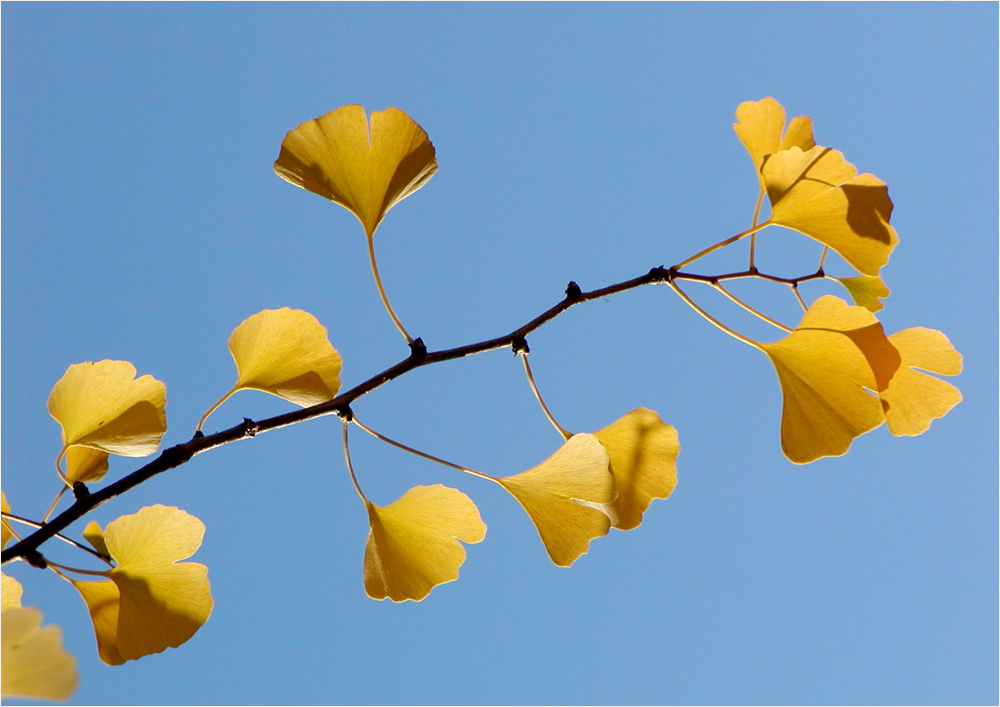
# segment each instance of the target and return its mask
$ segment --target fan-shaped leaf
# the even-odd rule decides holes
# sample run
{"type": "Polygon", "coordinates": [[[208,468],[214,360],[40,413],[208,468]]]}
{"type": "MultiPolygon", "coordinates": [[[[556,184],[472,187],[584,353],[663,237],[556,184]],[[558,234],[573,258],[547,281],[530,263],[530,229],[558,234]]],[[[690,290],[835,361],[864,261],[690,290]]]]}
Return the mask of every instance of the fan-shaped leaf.
{"type": "Polygon", "coordinates": [[[318,194],[347,208],[360,220],[370,239],[387,212],[396,204],[423,186],[438,169],[434,148],[424,130],[400,109],[392,108],[372,113],[370,128],[363,106],[348,105],[300,125],[286,135],[274,168],[279,176],[293,184],[318,194]]]}

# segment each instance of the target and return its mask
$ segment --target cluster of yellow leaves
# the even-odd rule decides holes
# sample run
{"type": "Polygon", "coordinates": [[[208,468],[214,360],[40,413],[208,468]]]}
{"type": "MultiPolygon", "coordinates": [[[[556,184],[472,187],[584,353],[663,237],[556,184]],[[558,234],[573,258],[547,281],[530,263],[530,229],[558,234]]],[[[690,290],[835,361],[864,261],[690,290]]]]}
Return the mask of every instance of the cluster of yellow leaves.
{"type": "Polygon", "coordinates": [[[940,331],[914,327],[887,337],[877,319],[864,307],[850,306],[835,296],[823,296],[811,306],[794,332],[778,342],[757,344],[769,356],[776,369],[784,397],[781,431],[782,447],[789,460],[803,464],[824,456],[843,455],[856,437],[884,423],[894,435],[919,435],[927,429],[932,420],[943,416],[961,400],[961,393],[953,385],[915,369],[921,369],[940,375],[957,375],[962,369],[962,358],[940,331]]]}
{"type": "Polygon", "coordinates": [[[110,522],[103,532],[94,521],[89,524],[84,534],[98,552],[110,556],[117,565],[104,573],[110,581],[72,581],[88,606],[95,627],[100,657],[106,663],[115,665],[178,646],[187,641],[208,619],[213,605],[206,566],[196,563],[180,563],[200,547],[205,529],[201,521],[178,508],[155,505],[110,522]]]}
{"type": "MultiPolygon", "coordinates": [[[[956,387],[928,374],[957,375],[963,359],[941,332],[915,327],[887,337],[874,315],[890,292],[878,275],[899,239],[889,222],[892,206],[884,181],[858,172],[837,150],[815,145],[810,118],[794,117],[786,127],[784,109],[772,97],[739,105],[735,130],[752,158],[761,192],[769,197],[771,216],[753,230],[772,225],[795,229],[839,253],[861,275],[838,279],[859,307],[829,295],[813,302],[795,331],[776,343],[753,342],[774,364],[784,396],[781,436],[784,453],[797,464],[846,452],[854,438],[885,422],[894,435],[918,435],[962,399],[956,387]]],[[[536,467],[510,477],[488,477],[512,494],[530,516],[553,563],[569,567],[612,527],[627,531],[638,526],[653,499],[669,497],[676,484],[677,433],[652,411],[640,407],[597,432],[570,435],[555,453],[536,467]]],[[[209,619],[213,604],[205,565],[184,561],[200,547],[205,529],[200,520],[176,508],[155,505],[111,522],[104,530],[91,521],[83,536],[112,566],[101,581],[69,580],[81,594],[93,619],[101,660],[116,665],[183,644],[209,619]]],[[[349,104],[288,132],[273,168],[283,179],[346,207],[361,221],[370,244],[377,228],[391,207],[423,186],[438,169],[434,148],[423,129],[396,107],[367,116],[363,107],[349,104]]],[[[109,455],[144,456],[155,452],[166,429],[164,385],[123,360],[71,365],[48,398],[49,411],[62,427],[62,447],[55,463],[64,485],[99,482],[107,473],[109,455]]],[[[437,485],[414,487],[389,506],[378,507],[363,496],[370,524],[363,569],[366,592],[375,599],[422,600],[437,585],[455,580],[467,554],[462,543],[482,542],[487,530],[473,502],[461,491],[437,485]]],[[[237,368],[237,384],[204,414],[198,426],[231,395],[242,389],[259,389],[305,407],[334,399],[339,391],[342,360],[315,316],[288,307],[254,314],[234,329],[228,344],[237,368]]],[[[21,584],[3,575],[3,695],[66,699],[76,686],[75,660],[62,649],[59,627],[41,627],[42,613],[21,606],[21,584]]],[[[13,536],[7,520],[3,521],[3,545],[13,536]]]]}
{"type": "MultiPolygon", "coordinates": [[[[93,521],[84,531],[84,537],[115,566],[105,572],[85,571],[88,576],[104,574],[106,581],[76,581],[63,572],[85,572],[65,567],[56,571],[74,585],[84,598],[93,619],[101,660],[114,665],[177,646],[189,639],[208,618],[213,604],[204,565],[177,562],[190,556],[200,546],[205,527],[199,520],[178,509],[156,505],[111,522],[104,533],[93,521]]],[[[71,365],[52,389],[48,403],[49,412],[62,428],[62,447],[55,463],[65,485],[99,482],[107,474],[109,454],[137,457],[155,452],[166,429],[164,384],[148,375],[136,378],[136,369],[128,362],[108,360],[71,365]],[[66,457],[66,473],[60,467],[61,458],[66,457]]],[[[75,660],[61,649],[61,634],[56,626],[40,628],[41,614],[35,609],[21,609],[21,586],[6,574],[3,579],[3,695],[66,700],[76,686],[75,660]]],[[[4,546],[14,534],[7,521],[2,521],[4,546]]],[[[11,511],[4,496],[3,512],[11,511]]]]}
{"type": "MultiPolygon", "coordinates": [[[[41,626],[42,614],[38,609],[21,606],[23,589],[16,579],[0,573],[2,584],[2,601],[0,607],[2,614],[2,643],[0,647],[0,663],[2,667],[2,697],[12,697],[66,700],[75,690],[78,680],[74,656],[62,649],[62,632],[57,625],[41,626]]],[[[5,519],[2,524],[2,548],[6,546],[14,533],[5,519]]],[[[0,493],[0,505],[5,514],[11,510],[5,496],[0,493]]]]}
{"type": "Polygon", "coordinates": [[[737,108],[735,130],[753,160],[762,192],[768,195],[771,206],[771,217],[762,225],[777,225],[796,230],[833,249],[862,274],[857,277],[837,278],[858,304],[874,312],[883,308],[880,299],[889,296],[889,290],[879,276],[879,271],[886,263],[899,238],[889,222],[893,206],[885,183],[870,174],[860,174],[838,151],[815,145],[810,117],[794,117],[785,129],[785,110],[775,99],[769,97],[759,101],[743,103],[737,108]]]}
{"type": "MultiPolygon", "coordinates": [[[[625,531],[637,527],[653,499],[669,497],[676,484],[676,460],[679,450],[676,431],[652,411],[640,407],[597,433],[572,435],[561,448],[541,464],[525,472],[505,478],[489,477],[513,495],[531,518],[553,563],[567,567],[588,550],[591,540],[607,534],[611,526],[625,531]]],[[[472,544],[483,540],[486,529],[473,502],[455,489],[435,486],[413,488],[397,501],[383,508],[366,501],[371,525],[364,565],[365,588],[371,598],[398,601],[424,599],[435,585],[455,580],[466,553],[456,538],[472,544]]]]}
{"type": "Polygon", "coordinates": [[[961,400],[961,393],[950,384],[916,370],[920,369],[940,375],[958,375],[963,361],[943,333],[918,327],[887,336],[872,313],[881,310],[889,291],[879,274],[899,239],[889,221],[893,207],[885,183],[870,174],[860,174],[838,151],[815,145],[810,118],[796,116],[785,128],[785,110],[771,97],[739,105],[735,130],[752,158],[762,190],[770,198],[771,216],[763,225],[780,225],[800,232],[835,250],[862,275],[838,279],[859,306],[852,307],[836,297],[824,296],[812,304],[795,331],[779,342],[754,344],[769,356],[777,371],[784,396],[781,437],[784,453],[796,464],[845,453],[854,438],[886,422],[893,435],[919,435],[961,400]]]}
{"type": "Polygon", "coordinates": [[[587,552],[591,540],[606,534],[611,527],[628,530],[639,526],[644,513],[654,498],[668,498],[676,484],[676,458],[679,453],[677,434],[673,427],[662,422],[656,412],[640,407],[594,434],[573,434],[560,449],[540,465],[520,474],[496,480],[517,499],[532,519],[553,562],[560,566],[570,566],[581,555],[587,552]]]}

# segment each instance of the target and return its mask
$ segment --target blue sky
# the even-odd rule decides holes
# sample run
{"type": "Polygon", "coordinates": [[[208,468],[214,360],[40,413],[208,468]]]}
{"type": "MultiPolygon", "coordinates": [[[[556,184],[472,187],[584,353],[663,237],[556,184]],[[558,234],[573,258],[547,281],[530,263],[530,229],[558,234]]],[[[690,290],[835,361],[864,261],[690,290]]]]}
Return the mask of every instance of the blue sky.
{"type": "MultiPolygon", "coordinates": [[[[665,288],[649,287],[575,308],[529,338],[536,381],[563,427],[593,432],[640,405],[654,409],[680,432],[679,486],[671,499],[654,503],[640,528],[599,539],[570,570],[553,567],[525,513],[501,489],[354,434],[351,456],[373,502],[386,505],[415,484],[445,483],[472,496],[489,528],[486,541],[471,547],[460,577],[418,604],[371,601],[360,578],[368,522],[343,465],[337,421],[328,417],[210,452],[97,510],[101,524],[155,502],[178,506],[204,520],[209,531],[195,560],[208,564],[216,605],[209,623],[183,647],[116,668],[100,664],[84,603],[64,581],[23,565],[5,568],[25,585],[25,600],[61,626],[82,673],[77,704],[470,703],[989,703],[997,701],[997,6],[993,4],[85,4],[3,3],[2,489],[18,513],[40,517],[58,486],[52,468],[60,432],[44,406],[52,386],[72,362],[126,359],[167,383],[168,445],[188,440],[202,412],[232,386],[235,374],[225,341],[238,322],[261,309],[292,306],[315,314],[344,358],[344,384],[360,383],[408,353],[375,294],[360,226],[346,210],[279,180],[270,167],[287,130],[346,103],[403,108],[428,131],[442,166],[430,184],[391,212],[375,237],[383,279],[400,318],[434,350],[506,334],[556,302],[570,279],[591,290],[676,262],[749,225],[757,191],[751,163],[730,127],[738,103],[773,95],[794,115],[812,115],[817,140],[888,183],[900,242],[883,274],[893,293],[880,317],[889,333],[917,325],[943,330],[965,358],[961,404],[920,438],[894,438],[883,427],[858,439],[846,456],[796,467],[779,447],[780,389],[767,358],[712,328],[665,288]]],[[[559,446],[509,351],[417,370],[357,402],[354,409],[368,425],[428,452],[502,477],[535,466],[559,446]]],[[[810,269],[817,248],[777,232],[761,243],[760,257],[779,275],[810,269]]],[[[287,402],[243,391],[213,415],[210,430],[286,411],[287,402]]],[[[704,289],[689,288],[698,300],[750,335],[764,332],[704,289]]],[[[748,293],[793,324],[798,315],[786,291],[748,293]]],[[[112,459],[111,479],[138,468],[140,460],[112,459]]],[[[725,256],[703,267],[726,269],[725,256]]]]}

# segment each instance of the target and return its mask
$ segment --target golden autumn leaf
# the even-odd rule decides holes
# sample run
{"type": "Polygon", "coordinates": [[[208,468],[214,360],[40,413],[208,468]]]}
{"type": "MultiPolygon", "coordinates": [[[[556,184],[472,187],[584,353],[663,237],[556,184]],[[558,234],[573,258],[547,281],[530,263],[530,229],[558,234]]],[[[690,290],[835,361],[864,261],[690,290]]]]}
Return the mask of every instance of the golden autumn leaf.
{"type": "Polygon", "coordinates": [[[271,393],[304,407],[334,399],[340,387],[341,357],[329,342],[327,331],[314,316],[306,312],[285,307],[277,310],[265,310],[248,318],[233,331],[229,341],[229,347],[238,368],[237,389],[251,388],[271,393]]]}
{"type": "MultiPolygon", "coordinates": [[[[71,365],[53,388],[48,401],[49,412],[62,428],[63,447],[60,456],[73,446],[88,447],[108,453],[134,457],[149,455],[155,452],[166,429],[165,407],[166,401],[165,385],[148,374],[135,379],[136,369],[130,362],[105,360],[96,363],[88,362],[71,365]]],[[[90,465],[86,473],[93,473],[98,466],[90,465]]]]}
{"type": "Polygon", "coordinates": [[[769,357],[775,367],[784,397],[781,430],[782,448],[787,457],[795,463],[807,463],[824,456],[839,456],[846,452],[854,438],[880,425],[885,419],[877,391],[889,384],[900,365],[900,355],[886,337],[878,320],[864,308],[850,306],[834,296],[824,296],[813,303],[794,332],[778,342],[757,344],[769,357]]]}
{"type": "MultiPolygon", "coordinates": [[[[5,548],[7,543],[13,535],[13,530],[9,523],[6,519],[2,519],[2,541],[1,547],[5,548]]],[[[4,514],[12,512],[4,493],[0,491],[0,508],[4,514]]]]}
{"type": "Polygon", "coordinates": [[[510,477],[494,479],[518,500],[535,525],[552,561],[559,566],[570,566],[580,556],[588,551],[591,540],[607,534],[611,524],[608,515],[594,506],[610,504],[616,499],[615,479],[609,470],[610,456],[596,435],[583,433],[571,436],[562,447],[541,464],[525,472],[510,477]]]}
{"type": "MultiPolygon", "coordinates": [[[[174,507],[154,505],[110,522],[103,533],[104,547],[118,565],[106,573],[111,582],[72,581],[89,607],[94,625],[101,659],[108,664],[118,664],[184,644],[209,619],[213,605],[206,567],[202,564],[179,562],[193,554],[201,544],[205,528],[200,520],[174,507]]],[[[100,551],[99,530],[88,526],[89,539],[100,551]]]]}
{"type": "Polygon", "coordinates": [[[96,521],[90,521],[84,529],[83,534],[84,539],[88,541],[94,548],[99,553],[109,558],[111,557],[110,553],[106,545],[103,532],[99,525],[96,521]]]}
{"type": "Polygon", "coordinates": [[[836,278],[848,291],[857,305],[865,308],[874,313],[883,309],[883,304],[880,299],[890,296],[890,291],[879,276],[862,276],[843,278],[836,278]]]}
{"type": "Polygon", "coordinates": [[[286,135],[274,167],[276,173],[285,180],[344,206],[360,220],[370,239],[387,212],[397,203],[422,187],[438,169],[434,148],[425,131],[404,112],[396,108],[372,112],[370,124],[362,105],[348,105],[300,125],[286,135]]]}
{"type": "Polygon", "coordinates": [[[0,590],[2,590],[2,601],[0,601],[0,608],[4,610],[21,606],[21,600],[23,593],[23,589],[20,583],[14,578],[0,572],[0,590]]]}
{"type": "Polygon", "coordinates": [[[734,129],[750,155],[763,188],[764,184],[760,171],[764,158],[781,150],[797,147],[803,150],[810,150],[814,145],[811,118],[801,116],[793,118],[785,130],[785,110],[773,97],[767,97],[759,101],[741,103],[736,112],[737,121],[734,125],[734,129]]]}
{"type": "Polygon", "coordinates": [[[253,389],[272,394],[304,407],[328,401],[335,397],[340,388],[341,356],[329,342],[327,331],[314,316],[304,311],[285,307],[277,310],[264,310],[248,318],[235,328],[229,339],[229,348],[237,367],[238,377],[235,386],[206,412],[198,426],[198,430],[210,414],[238,390],[253,389]]]}
{"type": "Polygon", "coordinates": [[[421,601],[435,586],[457,579],[459,567],[465,562],[466,552],[458,539],[470,544],[484,540],[486,529],[476,507],[468,497],[455,489],[435,485],[411,487],[400,499],[385,507],[376,506],[365,500],[371,525],[364,562],[364,581],[367,594],[375,600],[389,598],[396,602],[407,600],[421,601]]]}
{"type": "Polygon", "coordinates": [[[793,146],[766,157],[761,172],[772,207],[769,223],[796,230],[830,247],[864,275],[877,276],[881,267],[886,264],[893,249],[898,242],[898,236],[889,222],[893,206],[885,183],[870,174],[860,174],[838,151],[819,146],[806,150],[793,146]]]}
{"type": "MultiPolygon", "coordinates": [[[[23,589],[19,582],[14,578],[0,572],[0,578],[2,578],[2,609],[17,607],[21,607],[21,598],[23,589]]],[[[2,520],[2,543],[0,543],[0,547],[5,548],[7,543],[13,536],[13,532],[7,520],[2,520]]],[[[4,513],[10,513],[10,508],[4,494],[0,491],[0,506],[4,513]]]]}
{"type": "Polygon", "coordinates": [[[35,608],[10,607],[2,610],[2,645],[0,651],[2,666],[2,694],[5,698],[12,697],[57,700],[69,699],[78,683],[75,658],[62,648],[62,632],[57,625],[41,626],[43,615],[35,608]]]}
{"type": "Polygon", "coordinates": [[[938,331],[919,327],[900,331],[888,337],[889,341],[901,354],[901,365],[886,387],[879,390],[888,427],[894,435],[919,435],[928,429],[932,420],[943,416],[962,400],[961,392],[951,384],[913,369],[922,369],[936,374],[949,376],[958,375],[962,369],[962,356],[954,348],[944,334],[938,331]]]}
{"type": "Polygon", "coordinates": [[[80,446],[73,446],[66,451],[67,469],[66,477],[71,485],[77,482],[90,483],[100,481],[106,475],[109,466],[108,462],[109,454],[103,450],[80,446]]]}
{"type": "Polygon", "coordinates": [[[680,450],[676,429],[661,420],[656,412],[640,407],[593,434],[608,453],[611,471],[617,491],[617,498],[604,506],[613,527],[623,530],[633,529],[641,523],[643,514],[655,498],[667,499],[677,484],[676,459],[680,450]]]}

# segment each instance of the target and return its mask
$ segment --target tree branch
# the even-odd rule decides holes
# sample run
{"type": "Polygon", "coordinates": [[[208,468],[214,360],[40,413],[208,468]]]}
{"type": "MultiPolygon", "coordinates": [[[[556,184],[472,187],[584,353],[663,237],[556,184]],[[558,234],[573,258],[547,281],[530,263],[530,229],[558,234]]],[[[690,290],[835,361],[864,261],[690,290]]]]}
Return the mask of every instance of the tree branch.
{"type": "Polygon", "coordinates": [[[668,269],[660,266],[639,277],[584,293],[575,282],[570,282],[563,299],[521,327],[504,336],[441,351],[428,352],[420,338],[410,343],[410,356],[329,401],[259,421],[246,420],[241,424],[211,435],[196,432],[191,440],[164,450],[157,458],[119,480],[93,493],[80,483],[74,489],[75,503],[34,532],[2,552],[2,564],[15,559],[37,556],[37,549],[45,542],[100,505],[159,474],[187,463],[196,455],[226,444],[329,414],[350,416],[350,404],[357,399],[416,368],[510,346],[517,352],[526,349],[526,336],[577,304],[602,298],[646,285],[670,282],[678,278],[709,282],[746,277],[756,277],[790,284],[821,277],[823,272],[792,279],[786,279],[760,274],[755,270],[711,276],[679,272],[676,267],[668,269]]]}

